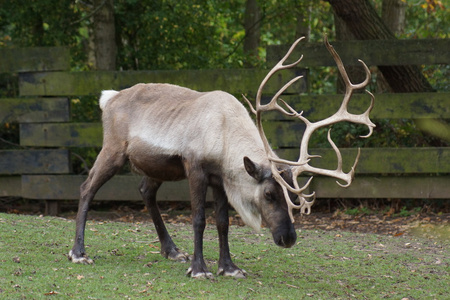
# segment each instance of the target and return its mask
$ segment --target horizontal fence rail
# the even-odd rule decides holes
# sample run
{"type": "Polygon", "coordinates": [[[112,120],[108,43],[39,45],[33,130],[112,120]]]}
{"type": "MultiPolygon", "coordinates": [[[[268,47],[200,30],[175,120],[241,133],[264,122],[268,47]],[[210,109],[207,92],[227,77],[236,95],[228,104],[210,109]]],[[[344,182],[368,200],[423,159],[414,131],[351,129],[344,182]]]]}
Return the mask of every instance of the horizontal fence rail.
{"type": "Polygon", "coordinates": [[[66,122],[70,121],[70,104],[68,98],[4,98],[0,100],[0,123],[17,122],[23,123],[42,122],[66,122]]]}
{"type": "Polygon", "coordinates": [[[14,48],[10,49],[6,48],[0,48],[0,73],[4,73],[11,72],[9,73],[25,72],[48,71],[69,70],[70,66],[70,55],[68,47],[34,47],[32,48],[14,48]]]}
{"type": "MultiPolygon", "coordinates": [[[[19,79],[20,96],[59,96],[82,95],[99,95],[101,91],[111,89],[120,90],[131,87],[137,83],[170,83],[190,88],[199,91],[223,90],[233,94],[248,94],[253,96],[256,92],[261,81],[267,75],[267,70],[255,69],[226,69],[222,70],[187,70],[165,71],[118,71],[74,72],[41,72],[20,74],[19,79]]],[[[268,82],[265,88],[265,93],[275,93],[284,83],[297,76],[304,75],[303,80],[288,89],[287,93],[302,93],[307,92],[306,77],[306,71],[302,69],[287,70],[268,82]]]]}
{"type": "MultiPolygon", "coordinates": [[[[363,40],[341,41],[334,41],[330,42],[339,54],[343,61],[344,65],[361,65],[356,59],[362,59],[369,66],[420,65],[447,64],[450,62],[450,39],[437,39],[403,40],[394,39],[390,40],[363,40]]],[[[299,66],[317,67],[326,66],[335,66],[335,62],[323,43],[308,43],[300,43],[291,56],[293,60],[301,55],[305,56],[299,66]]],[[[285,54],[290,46],[288,45],[276,45],[272,46],[268,46],[266,59],[269,66],[278,62],[285,54]]]]}
{"type": "MultiPolygon", "coordinates": [[[[309,192],[316,191],[316,198],[400,198],[423,199],[447,199],[450,192],[450,176],[409,176],[405,177],[391,176],[357,176],[350,187],[346,188],[340,187],[333,178],[315,177],[309,188],[309,192]]],[[[23,175],[21,190],[24,197],[32,199],[51,200],[79,200],[79,187],[86,177],[79,175],[23,175]]],[[[127,200],[138,201],[142,199],[138,190],[141,177],[137,176],[117,175],[105,184],[99,191],[95,198],[96,200],[119,201],[127,200]]],[[[189,189],[187,181],[165,182],[158,192],[158,201],[189,201],[189,189]]],[[[212,201],[212,194],[209,190],[207,200],[212,201]]]]}
{"type": "Polygon", "coordinates": [[[41,149],[39,150],[0,150],[0,175],[27,174],[65,174],[70,172],[70,159],[69,150],[65,149],[41,149]]]}

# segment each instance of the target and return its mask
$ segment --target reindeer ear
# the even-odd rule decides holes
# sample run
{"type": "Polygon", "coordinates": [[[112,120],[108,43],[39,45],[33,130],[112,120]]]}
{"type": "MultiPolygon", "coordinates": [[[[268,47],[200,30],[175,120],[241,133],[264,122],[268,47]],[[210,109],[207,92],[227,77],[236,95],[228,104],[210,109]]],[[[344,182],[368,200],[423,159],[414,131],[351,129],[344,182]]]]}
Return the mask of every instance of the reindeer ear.
{"type": "Polygon", "coordinates": [[[249,158],[245,156],[243,160],[244,160],[244,165],[247,172],[250,176],[254,178],[258,181],[261,181],[264,177],[264,172],[262,167],[256,163],[254,162],[249,158]]]}

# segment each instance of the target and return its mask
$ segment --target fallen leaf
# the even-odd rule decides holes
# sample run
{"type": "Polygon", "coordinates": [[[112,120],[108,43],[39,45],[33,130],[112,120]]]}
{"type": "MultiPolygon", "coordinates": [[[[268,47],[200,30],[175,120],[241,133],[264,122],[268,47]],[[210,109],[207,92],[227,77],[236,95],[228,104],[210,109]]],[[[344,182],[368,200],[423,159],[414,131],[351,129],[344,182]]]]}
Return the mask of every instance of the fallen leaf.
{"type": "Polygon", "coordinates": [[[299,288],[299,287],[293,285],[287,284],[285,285],[292,288],[300,289],[299,288]]]}
{"type": "Polygon", "coordinates": [[[43,294],[47,296],[48,295],[56,295],[59,293],[56,291],[50,291],[50,292],[43,294]]]}

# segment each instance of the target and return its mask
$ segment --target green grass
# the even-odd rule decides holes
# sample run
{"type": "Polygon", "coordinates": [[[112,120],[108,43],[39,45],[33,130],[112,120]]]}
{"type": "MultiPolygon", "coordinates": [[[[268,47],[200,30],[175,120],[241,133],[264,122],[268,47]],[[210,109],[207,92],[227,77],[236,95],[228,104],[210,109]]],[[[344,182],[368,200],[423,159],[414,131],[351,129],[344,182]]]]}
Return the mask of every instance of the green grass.
{"type": "MultiPolygon", "coordinates": [[[[406,235],[395,237],[332,231],[299,230],[298,244],[289,249],[282,249],[274,245],[267,229],[258,234],[246,227],[231,227],[230,234],[231,250],[236,264],[248,272],[248,278],[239,280],[217,276],[212,280],[195,280],[185,275],[188,265],[167,260],[160,255],[155,229],[151,223],[88,222],[86,233],[87,252],[95,261],[95,265],[77,265],[69,262],[66,256],[72,245],[75,225],[73,221],[59,218],[0,214],[0,299],[44,299],[51,297],[62,299],[152,299],[157,297],[161,299],[193,298],[200,299],[362,299],[386,298],[397,299],[442,299],[448,296],[450,253],[449,240],[435,240],[406,235]]],[[[212,272],[217,272],[218,249],[217,236],[214,227],[208,226],[205,235],[205,257],[212,272]]],[[[168,228],[179,247],[192,254],[192,230],[189,224],[169,224],[168,228]]]]}

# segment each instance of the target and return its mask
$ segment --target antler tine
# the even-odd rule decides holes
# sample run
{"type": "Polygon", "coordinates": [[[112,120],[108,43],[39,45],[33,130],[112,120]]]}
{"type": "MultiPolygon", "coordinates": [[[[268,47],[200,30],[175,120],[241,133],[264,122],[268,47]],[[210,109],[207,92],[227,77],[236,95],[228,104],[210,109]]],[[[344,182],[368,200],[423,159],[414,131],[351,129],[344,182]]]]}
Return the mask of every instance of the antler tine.
{"type": "MultiPolygon", "coordinates": [[[[262,107],[261,102],[262,90],[265,85],[267,82],[277,71],[294,67],[296,65],[303,59],[303,55],[296,61],[293,63],[287,65],[283,65],[283,64],[292,53],[299,42],[303,40],[306,37],[302,37],[298,39],[293,43],[288,51],[282,59],[270,70],[261,83],[258,89],[256,97],[256,111],[259,111],[259,107],[262,107]]],[[[299,77],[294,80],[292,80],[282,88],[282,92],[294,82],[300,78],[302,77],[299,77]]],[[[272,102],[277,97],[273,97],[271,101],[272,102]]]]}
{"type": "Polygon", "coordinates": [[[257,113],[255,109],[250,101],[243,93],[242,96],[246,101],[252,113],[256,115],[257,113]]]}
{"type": "Polygon", "coordinates": [[[336,154],[337,160],[337,166],[336,170],[338,171],[342,171],[342,156],[339,149],[336,145],[331,138],[331,127],[328,131],[327,136],[327,138],[332,147],[336,154]]]}
{"type": "Polygon", "coordinates": [[[262,107],[261,106],[261,111],[265,111],[273,109],[275,109],[286,115],[290,116],[297,115],[298,113],[284,101],[280,99],[283,103],[291,112],[289,113],[278,104],[277,100],[282,93],[290,86],[304,76],[302,75],[294,78],[287,83],[273,96],[271,101],[266,106],[262,107]]]}
{"type": "MultiPolygon", "coordinates": [[[[258,89],[256,96],[256,110],[251,103],[246,97],[245,95],[242,95],[248,104],[252,112],[256,115],[258,110],[259,111],[269,110],[268,105],[273,106],[271,103],[275,100],[291,85],[298,80],[304,76],[298,76],[291,80],[280,89],[277,93],[267,105],[261,105],[262,90],[267,82],[277,71],[294,67],[296,65],[303,59],[303,54],[299,59],[293,63],[286,65],[282,65],[292,53],[295,48],[299,42],[303,40],[306,37],[301,37],[293,43],[288,51],[282,59],[270,70],[261,83],[258,89]]],[[[283,108],[278,105],[275,105],[276,108],[283,113],[290,115],[290,114],[286,112],[283,108]]]]}
{"type": "MultiPolygon", "coordinates": [[[[294,186],[295,187],[293,187],[285,181],[283,177],[282,177],[274,164],[271,165],[272,170],[272,174],[273,176],[280,185],[285,187],[289,191],[298,195],[302,195],[303,193],[308,187],[313,178],[313,176],[311,176],[305,185],[301,187],[300,188],[297,181],[293,181],[294,186]]],[[[296,175],[295,178],[297,177],[296,175]]]]}
{"type": "MultiPolygon", "coordinates": [[[[266,153],[270,156],[275,156],[271,154],[273,153],[263,129],[261,118],[261,113],[264,111],[271,110],[275,109],[287,115],[292,115],[289,113],[276,102],[279,95],[283,92],[292,84],[296,81],[301,78],[301,75],[291,80],[281,88],[271,100],[267,105],[261,105],[262,91],[264,87],[267,82],[277,71],[293,67],[299,63],[303,57],[303,55],[295,62],[287,65],[283,65],[283,64],[294,50],[296,46],[305,37],[303,37],[296,40],[282,59],[270,70],[261,83],[258,89],[257,94],[255,100],[255,108],[250,105],[252,111],[252,112],[256,114],[256,124],[264,146],[266,153]]],[[[247,98],[245,97],[243,98],[250,104],[247,98]]]]}
{"type": "MultiPolygon", "coordinates": [[[[286,201],[288,208],[289,217],[290,217],[292,224],[295,221],[293,215],[293,209],[300,209],[302,214],[310,214],[311,208],[315,201],[315,192],[306,195],[301,192],[296,193],[299,197],[300,202],[298,205],[287,199],[290,199],[288,192],[291,188],[289,184],[286,183],[281,185],[286,201]],[[312,198],[310,197],[314,198],[310,201],[307,201],[306,198],[312,198]]],[[[309,185],[310,184],[313,177],[311,177],[308,181],[302,188],[301,190],[304,191],[309,185]]]]}
{"type": "Polygon", "coordinates": [[[310,214],[312,205],[315,203],[316,195],[314,191],[313,193],[309,195],[305,195],[304,197],[300,197],[301,202],[300,206],[301,204],[300,210],[301,214],[305,214],[308,215],[310,214]],[[314,198],[310,201],[307,201],[306,198],[312,198],[310,197],[314,198]]]}
{"type": "Polygon", "coordinates": [[[361,150],[362,149],[358,148],[358,152],[353,165],[349,173],[346,173],[349,175],[350,179],[345,185],[340,183],[337,181],[335,182],[339,185],[344,188],[349,186],[353,180],[356,167],[359,161],[360,156],[361,152],[361,150]]]}
{"type": "Polygon", "coordinates": [[[326,35],[324,38],[324,42],[326,47],[334,59],[345,84],[347,88],[347,89],[352,90],[360,89],[364,87],[369,83],[371,76],[369,68],[367,66],[362,60],[358,59],[358,60],[362,65],[364,68],[366,75],[366,77],[363,82],[362,82],[358,84],[353,84],[350,80],[344,66],[342,61],[339,55],[334,48],[328,41],[328,39],[326,35]]]}
{"type": "Polygon", "coordinates": [[[363,138],[367,138],[371,136],[373,132],[373,128],[377,126],[371,122],[369,115],[372,110],[374,106],[375,96],[370,91],[366,90],[365,92],[370,95],[371,99],[371,102],[369,107],[363,114],[363,115],[368,122],[369,123],[365,125],[367,125],[369,129],[369,133],[367,135],[361,136],[359,137],[363,138]]]}

